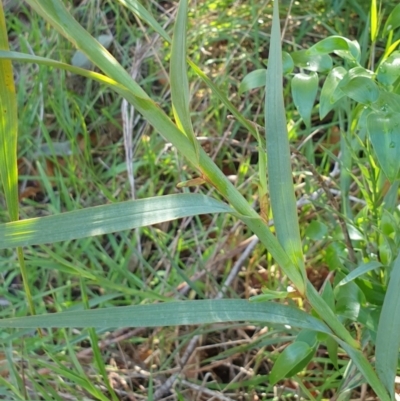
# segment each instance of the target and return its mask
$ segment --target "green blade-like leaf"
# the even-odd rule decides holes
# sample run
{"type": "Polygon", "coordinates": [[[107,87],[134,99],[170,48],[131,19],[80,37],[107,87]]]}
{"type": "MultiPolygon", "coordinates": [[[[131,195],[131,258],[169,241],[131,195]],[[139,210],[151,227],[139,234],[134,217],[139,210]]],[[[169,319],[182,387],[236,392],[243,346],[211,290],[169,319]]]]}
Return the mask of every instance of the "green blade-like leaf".
{"type": "MultiPolygon", "coordinates": [[[[18,179],[17,154],[18,118],[17,113],[17,101],[12,66],[10,60],[2,59],[0,62],[0,174],[10,219],[12,221],[18,220],[19,216],[18,179]]],[[[35,310],[30,289],[26,267],[22,248],[18,248],[17,253],[25,292],[31,313],[35,315],[35,310]]],[[[0,51],[9,51],[6,23],[2,5],[0,3],[0,51]]]]}
{"type": "Polygon", "coordinates": [[[378,34],[378,10],[376,0],[371,0],[370,15],[370,34],[371,42],[375,42],[378,34]]]}
{"type": "Polygon", "coordinates": [[[294,103],[307,128],[311,128],[311,115],[313,107],[316,97],[318,89],[318,75],[314,72],[309,73],[311,74],[299,73],[292,78],[291,85],[292,94],[294,103]]]}
{"type": "Polygon", "coordinates": [[[347,344],[339,340],[338,341],[340,345],[346,352],[348,354],[359,370],[363,375],[368,383],[372,388],[374,390],[380,401],[391,401],[391,398],[386,390],[384,386],[373,369],[371,365],[361,351],[355,349],[351,347],[347,344]]]}
{"type": "Polygon", "coordinates": [[[147,24],[165,40],[170,43],[171,39],[164,29],[162,27],[154,18],[149,11],[147,11],[139,1],[135,0],[116,0],[121,4],[127,8],[135,14],[147,24]]]}
{"type": "MultiPolygon", "coordinates": [[[[9,214],[11,220],[16,220],[19,218],[18,207],[19,203],[18,198],[18,182],[17,159],[17,144],[18,122],[16,95],[14,83],[12,66],[9,60],[4,59],[0,61],[0,158],[0,174],[9,214]]],[[[0,7],[0,50],[9,50],[7,38],[7,33],[2,5],[0,7]]]]}
{"type": "Polygon", "coordinates": [[[376,154],[379,163],[389,181],[394,182],[397,178],[400,166],[400,114],[394,113],[373,112],[368,115],[367,122],[367,127],[370,139],[376,154]]]}
{"type": "Polygon", "coordinates": [[[268,170],[270,199],[277,236],[281,244],[293,262],[305,277],[305,271],[302,252],[302,245],[299,232],[297,209],[292,176],[288,135],[283,97],[282,80],[282,54],[280,38],[279,15],[278,1],[275,1],[273,19],[266,84],[265,115],[268,170]]]}
{"type": "Polygon", "coordinates": [[[388,287],[384,301],[379,321],[376,343],[376,369],[379,377],[393,398],[394,396],[394,386],[398,363],[398,352],[400,344],[400,290],[400,254],[395,260],[388,287]]]}
{"type": "Polygon", "coordinates": [[[227,205],[215,199],[199,194],[176,194],[125,202],[93,207],[51,216],[22,220],[15,222],[0,225],[0,249],[49,243],[87,237],[136,228],[184,217],[201,214],[224,212],[234,212],[227,205]]]}
{"type": "Polygon", "coordinates": [[[95,327],[100,328],[123,327],[149,327],[202,324],[221,322],[246,321],[255,322],[266,322],[285,325],[319,331],[324,333],[331,334],[330,330],[323,322],[296,308],[275,303],[251,303],[245,300],[224,300],[206,300],[162,303],[150,305],[141,305],[90,310],[65,312],[37,316],[5,319],[0,319],[0,327],[21,328],[48,327],[95,327]]]}
{"type": "Polygon", "coordinates": [[[379,262],[375,261],[372,261],[368,263],[362,264],[352,271],[343,279],[337,284],[337,287],[344,285],[352,281],[370,271],[377,269],[377,268],[382,266],[383,265],[379,262]]]}
{"type": "Polygon", "coordinates": [[[199,144],[194,133],[191,121],[189,108],[190,100],[189,85],[187,72],[186,55],[187,20],[188,10],[187,0],[180,0],[175,24],[171,50],[170,71],[171,94],[173,113],[178,126],[185,134],[191,142],[195,151],[198,162],[199,154],[199,144]]]}

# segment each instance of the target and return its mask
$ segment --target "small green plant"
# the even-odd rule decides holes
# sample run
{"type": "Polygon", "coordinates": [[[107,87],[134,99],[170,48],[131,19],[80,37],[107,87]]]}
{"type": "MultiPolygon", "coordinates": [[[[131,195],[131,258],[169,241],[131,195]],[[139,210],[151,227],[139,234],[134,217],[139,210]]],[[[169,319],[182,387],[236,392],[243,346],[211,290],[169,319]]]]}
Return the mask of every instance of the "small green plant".
{"type": "MultiPolygon", "coordinates": [[[[388,45],[376,69],[372,55],[367,69],[360,64],[362,54],[358,44],[343,37],[328,37],[306,50],[281,54],[278,0],[274,5],[268,69],[254,72],[243,80],[241,90],[266,86],[265,119],[266,138],[231,104],[227,98],[186,54],[187,0],[180,1],[172,40],[139,2],[120,0],[121,4],[141,18],[171,46],[170,78],[174,123],[131,77],[106,49],[75,21],[60,0],[27,0],[28,4],[104,73],[96,73],[49,59],[8,51],[5,20],[0,5],[0,102],[2,155],[0,169],[11,222],[0,226],[0,248],[17,248],[26,295],[33,316],[35,311],[24,263],[23,247],[57,242],[131,229],[187,216],[216,213],[230,213],[242,221],[259,239],[302,297],[311,305],[311,313],[284,303],[219,299],[155,304],[58,313],[0,320],[0,328],[65,327],[147,327],[241,321],[253,321],[287,325],[303,329],[292,344],[280,355],[270,375],[272,383],[300,372],[310,361],[321,343],[326,345],[332,362],[337,366],[339,346],[346,354],[381,400],[394,399],[394,379],[397,369],[397,352],[400,340],[399,320],[394,319],[400,306],[400,297],[397,291],[400,271],[400,257],[396,257],[398,248],[398,217],[396,204],[400,163],[399,120],[397,112],[400,98],[397,92],[399,83],[397,42],[392,43],[393,31],[400,25],[399,6],[392,11],[383,29],[388,45]],[[208,196],[190,193],[164,196],[95,207],[39,218],[18,220],[17,165],[16,151],[17,135],[17,116],[15,92],[12,77],[11,60],[38,64],[67,70],[107,85],[131,103],[155,129],[183,155],[198,173],[198,178],[183,185],[206,183],[217,191],[227,203],[208,196]],[[345,135],[341,138],[340,173],[342,210],[339,216],[348,249],[348,258],[336,254],[338,266],[333,286],[328,280],[320,294],[307,278],[293,185],[289,142],[282,87],[283,74],[290,74],[294,103],[308,130],[311,126],[311,118],[318,89],[320,73],[328,73],[320,94],[319,111],[321,119],[333,110],[338,113],[345,135]],[[263,216],[257,213],[199,145],[190,119],[187,63],[221,100],[237,120],[252,133],[259,143],[260,198],[270,198],[276,236],[271,230],[265,218],[268,214],[264,206],[263,216]],[[351,178],[358,180],[352,169],[355,162],[362,171],[368,190],[363,194],[368,205],[353,216],[348,200],[351,178]],[[348,230],[360,232],[365,242],[376,244],[375,253],[353,248],[348,230]],[[375,367],[362,350],[371,342],[377,346],[375,367]],[[331,53],[345,61],[334,69],[331,53]],[[370,232],[359,228],[369,219],[374,226],[370,232]],[[386,179],[390,182],[390,188],[382,195],[386,179]],[[361,150],[367,161],[356,161],[361,150]],[[303,70],[291,75],[295,67],[303,70]]],[[[379,30],[376,3],[371,1],[371,39],[374,46],[379,30]]],[[[271,293],[268,298],[290,298],[290,293],[271,293]]],[[[96,334],[91,332],[92,343],[96,343],[96,334]]]]}

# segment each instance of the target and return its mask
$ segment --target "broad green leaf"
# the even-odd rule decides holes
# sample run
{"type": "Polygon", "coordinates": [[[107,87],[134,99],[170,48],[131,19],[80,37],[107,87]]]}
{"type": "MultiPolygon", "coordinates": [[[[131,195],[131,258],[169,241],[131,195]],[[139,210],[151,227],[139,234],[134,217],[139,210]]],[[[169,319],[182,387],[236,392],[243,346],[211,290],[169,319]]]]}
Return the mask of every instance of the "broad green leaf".
{"type": "Polygon", "coordinates": [[[334,52],[342,57],[347,57],[354,60],[358,62],[361,54],[359,45],[357,41],[351,41],[345,37],[337,36],[332,36],[324,39],[317,43],[307,50],[310,55],[325,54],[334,52]]]}
{"type": "Polygon", "coordinates": [[[314,71],[309,74],[301,73],[296,74],[292,79],[291,84],[291,89],[294,103],[307,128],[311,128],[311,115],[318,89],[318,75],[314,71]]]}
{"type": "Polygon", "coordinates": [[[331,57],[327,54],[312,54],[307,50],[298,50],[300,51],[295,51],[290,54],[293,60],[294,66],[302,68],[310,71],[319,72],[324,72],[332,70],[332,61],[331,57]]]}
{"type": "Polygon", "coordinates": [[[332,337],[328,337],[325,341],[328,352],[329,357],[330,361],[335,367],[337,370],[338,368],[338,344],[332,337]]]}
{"type": "Polygon", "coordinates": [[[353,348],[346,343],[340,340],[337,341],[350,357],[352,361],[357,367],[373,390],[374,390],[380,401],[391,401],[391,398],[385,388],[381,381],[366,358],[362,352],[353,348]]]}
{"type": "Polygon", "coordinates": [[[342,286],[360,277],[370,271],[372,271],[383,265],[379,262],[375,261],[373,261],[366,263],[362,264],[352,271],[343,279],[336,285],[338,286],[342,286]]]}
{"type": "Polygon", "coordinates": [[[390,31],[395,29],[399,27],[400,25],[400,4],[399,4],[394,7],[394,8],[389,15],[384,27],[383,33],[386,34],[390,31]]]}
{"type": "Polygon", "coordinates": [[[337,101],[342,97],[346,95],[341,91],[336,95],[336,99],[332,97],[338,85],[345,76],[347,72],[344,67],[336,67],[329,73],[323,85],[320,96],[320,107],[319,109],[320,119],[323,119],[335,106],[336,101],[337,101]]]}
{"type": "Polygon", "coordinates": [[[339,85],[340,90],[352,99],[359,103],[366,105],[370,105],[378,100],[380,93],[379,89],[377,85],[372,78],[362,77],[356,77],[351,79],[344,84],[339,85]]]}
{"type": "Polygon", "coordinates": [[[242,93],[250,90],[253,89],[261,87],[265,87],[267,69],[258,69],[251,72],[244,77],[240,84],[239,89],[239,94],[243,94],[242,93]]]}
{"type": "Polygon", "coordinates": [[[370,139],[377,157],[379,163],[389,181],[394,182],[398,175],[400,164],[400,114],[396,113],[373,112],[368,115],[367,122],[367,127],[370,139]]]}
{"type": "Polygon", "coordinates": [[[49,243],[87,237],[136,228],[184,217],[201,214],[224,212],[234,212],[226,204],[204,195],[196,194],[176,194],[144,199],[87,208],[71,212],[63,213],[56,215],[17,221],[0,225],[0,249],[49,243]]]}
{"type": "Polygon", "coordinates": [[[335,310],[335,314],[343,316],[353,321],[356,321],[365,302],[365,297],[363,293],[357,285],[353,282],[349,282],[345,287],[341,286],[341,287],[336,286],[334,290],[335,297],[336,301],[335,310]]]}
{"type": "Polygon", "coordinates": [[[327,234],[328,232],[328,226],[324,223],[318,220],[312,220],[308,226],[307,227],[305,232],[305,236],[315,241],[323,239],[327,234]]]}
{"type": "Polygon", "coordinates": [[[394,384],[397,371],[400,342],[400,288],[400,253],[394,262],[387,291],[384,301],[380,317],[376,341],[376,367],[377,373],[382,382],[388,390],[392,397],[394,397],[394,384]]]}
{"type": "Polygon", "coordinates": [[[266,131],[267,155],[270,199],[277,236],[280,243],[292,261],[305,278],[305,270],[302,252],[302,243],[300,238],[296,202],[293,185],[290,156],[290,152],[283,94],[282,57],[280,38],[279,13],[278,1],[274,1],[274,7],[266,85],[265,111],[266,131]]]}
{"type": "Polygon", "coordinates": [[[190,102],[189,82],[188,79],[186,57],[186,47],[188,8],[187,0],[180,0],[175,25],[171,49],[170,72],[171,96],[173,112],[178,128],[184,132],[191,142],[197,157],[197,165],[198,163],[200,146],[194,133],[189,110],[190,102]]]}
{"type": "Polygon", "coordinates": [[[377,72],[377,78],[379,82],[385,85],[393,85],[400,75],[400,51],[395,51],[384,61],[380,65],[377,72]]]}
{"type": "Polygon", "coordinates": [[[283,379],[287,377],[291,377],[301,371],[311,360],[315,352],[315,348],[304,342],[300,341],[296,341],[285,348],[285,350],[280,354],[275,362],[270,374],[270,379],[271,385],[275,385],[278,381],[283,379]]]}
{"type": "Polygon", "coordinates": [[[89,310],[65,312],[17,318],[0,319],[0,327],[7,328],[64,327],[62,328],[85,327],[110,328],[117,327],[150,327],[203,324],[222,322],[244,321],[249,322],[261,322],[285,325],[313,330],[328,334],[332,333],[323,322],[296,308],[271,302],[263,303],[251,303],[246,300],[223,300],[204,300],[161,303],[149,305],[140,305],[89,310]]]}

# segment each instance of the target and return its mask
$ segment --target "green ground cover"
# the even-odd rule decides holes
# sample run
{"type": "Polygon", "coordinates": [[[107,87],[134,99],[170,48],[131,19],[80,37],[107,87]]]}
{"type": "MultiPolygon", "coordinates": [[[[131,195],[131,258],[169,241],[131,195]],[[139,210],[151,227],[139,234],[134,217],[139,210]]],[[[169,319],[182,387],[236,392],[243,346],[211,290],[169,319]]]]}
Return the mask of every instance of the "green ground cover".
{"type": "MultiPolygon", "coordinates": [[[[271,41],[273,3],[266,1],[196,1],[178,11],[178,3],[149,1],[141,3],[154,18],[154,22],[132,1],[63,1],[70,14],[95,38],[106,34],[109,51],[145,92],[141,92],[79,32],[75,36],[49,5],[60,2],[30,0],[20,5],[5,1],[1,49],[27,54],[28,61],[0,54],[5,84],[8,59],[12,58],[18,122],[17,156],[18,184],[12,172],[13,122],[2,125],[2,162],[1,222],[53,216],[60,219],[38,219],[29,226],[0,225],[1,318],[0,399],[27,400],[171,400],[390,399],[394,394],[398,342],[396,281],[399,275],[397,198],[400,143],[397,139],[399,92],[397,41],[400,14],[394,2],[333,1],[281,2],[279,9],[282,30],[284,78],[266,73],[280,67],[279,34],[271,41]],[[100,64],[86,71],[105,72],[102,77],[32,58],[41,57],[81,68],[85,56],[76,54],[74,43],[100,64]],[[358,41],[360,49],[357,61],[351,42],[335,39],[318,49],[317,43],[332,35],[358,41]],[[287,129],[291,153],[284,154],[280,142],[282,123],[287,129]],[[5,320],[39,314],[38,320],[5,320]],[[285,121],[281,120],[280,92],[285,104],[285,121]],[[150,304],[148,309],[109,309],[150,304]],[[314,59],[300,52],[314,46],[314,59]],[[186,90],[186,56],[190,61],[186,90]],[[186,133],[181,136],[169,116],[186,133]],[[324,86],[327,75],[334,83],[324,86]],[[339,78],[328,74],[335,68],[339,78]],[[124,95],[135,107],[123,102],[124,95]],[[87,315],[88,308],[100,313],[87,315]],[[267,130],[267,156],[264,126],[267,130]]],[[[3,90],[1,109],[11,110],[13,96],[3,90]]]]}

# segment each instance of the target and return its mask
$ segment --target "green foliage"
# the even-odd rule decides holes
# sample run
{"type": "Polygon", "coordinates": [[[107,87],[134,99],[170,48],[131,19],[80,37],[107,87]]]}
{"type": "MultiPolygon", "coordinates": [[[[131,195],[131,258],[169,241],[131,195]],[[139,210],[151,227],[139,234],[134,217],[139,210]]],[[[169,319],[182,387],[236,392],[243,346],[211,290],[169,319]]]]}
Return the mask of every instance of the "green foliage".
{"type": "MultiPolygon", "coordinates": [[[[17,251],[25,292],[32,316],[45,295],[54,295],[54,312],[27,317],[24,305],[15,305],[17,318],[2,314],[0,328],[87,328],[100,378],[113,400],[118,398],[109,380],[97,342],[102,330],[118,327],[150,327],[241,322],[256,322],[287,329],[300,328],[304,330],[285,338],[286,347],[278,356],[268,378],[272,386],[285,378],[303,374],[321,344],[326,346],[330,363],[343,374],[340,391],[347,392],[349,375],[343,364],[356,368],[381,401],[393,399],[400,341],[398,315],[399,259],[400,231],[397,207],[400,161],[400,83],[398,41],[393,41],[393,33],[400,25],[400,6],[394,7],[381,29],[382,16],[375,1],[370,4],[370,35],[372,51],[367,52],[365,45],[335,33],[304,49],[282,52],[278,0],[274,4],[267,70],[257,60],[255,69],[243,78],[238,89],[239,95],[257,88],[265,88],[265,139],[261,134],[263,128],[247,120],[244,111],[239,111],[229,95],[198,66],[196,56],[188,52],[188,23],[189,5],[186,0],[180,0],[172,37],[141,3],[133,0],[119,0],[120,4],[164,39],[170,63],[171,107],[175,122],[150,92],[136,82],[112,54],[75,20],[61,0],[26,0],[30,7],[102,72],[93,72],[50,58],[8,51],[4,14],[0,3],[1,40],[0,45],[0,109],[1,113],[0,140],[3,156],[0,163],[1,178],[11,222],[0,224],[0,248],[7,250],[24,246],[28,252],[17,251]],[[17,121],[17,100],[12,81],[11,60],[72,72],[109,88],[127,100],[156,131],[184,157],[195,173],[195,178],[187,179],[187,169],[178,162],[166,161],[163,181],[171,171],[173,188],[182,177],[180,187],[206,185],[213,190],[207,195],[187,193],[165,195],[165,185],[144,199],[118,203],[105,184],[98,184],[104,196],[99,206],[78,207],[69,192],[76,181],[73,163],[65,165],[71,185],[66,186],[62,175],[47,177],[39,161],[36,167],[52,202],[52,215],[18,220],[17,121]],[[181,241],[187,227],[182,228],[173,245],[180,251],[168,260],[173,268],[160,271],[152,267],[160,261],[144,258],[139,239],[134,252],[131,238],[122,230],[143,229],[148,237],[160,237],[159,246],[165,259],[170,255],[169,234],[148,226],[186,217],[217,213],[216,219],[240,219],[246,230],[252,231],[268,252],[267,259],[272,277],[279,266],[294,288],[285,289],[282,283],[249,300],[190,300],[208,296],[203,284],[192,279],[194,272],[179,258],[187,251],[202,263],[215,251],[212,244],[202,253],[196,251],[197,237],[181,241]],[[252,177],[256,184],[249,193],[242,193],[199,143],[191,102],[191,81],[195,75],[225,108],[219,115],[220,103],[213,107],[219,121],[224,120],[228,111],[251,135],[258,151],[258,176],[252,177]],[[295,152],[307,171],[301,179],[307,191],[312,185],[309,172],[319,188],[315,192],[319,197],[323,190],[328,202],[319,204],[326,220],[314,217],[304,230],[293,183],[293,164],[289,139],[299,139],[313,129],[313,116],[318,112],[321,119],[331,114],[340,131],[339,152],[327,148],[324,156],[336,162],[340,169],[341,210],[327,185],[336,177],[325,180],[308,160],[315,160],[310,140],[306,146],[307,158],[295,152]],[[72,280],[50,290],[25,269],[25,260],[35,267],[66,273],[72,280]],[[173,298],[164,294],[167,274],[176,278],[168,289],[175,295],[180,279],[189,286],[189,300],[170,302],[173,298]],[[319,292],[309,277],[309,263],[327,264],[330,270],[319,292]],[[350,207],[349,193],[352,182],[359,187],[365,201],[358,209],[350,207]],[[64,286],[77,288],[83,300],[79,303],[58,290],[64,286]],[[139,260],[143,275],[133,274],[128,267],[133,256],[139,260]],[[282,85],[284,76],[289,80],[293,107],[288,111],[285,106],[290,93],[282,85]],[[375,53],[378,40],[384,40],[385,50],[376,64],[375,53]],[[260,214],[250,203],[259,189],[260,214]],[[103,296],[89,290],[92,286],[113,291],[103,296]],[[376,367],[371,361],[370,344],[376,346],[376,367]],[[41,287],[38,294],[30,295],[33,282],[41,287]],[[119,238],[108,236],[104,244],[100,236],[118,232],[119,238]],[[307,251],[322,243],[319,255],[307,251]],[[123,267],[112,258],[123,253],[123,267]],[[344,352],[349,356],[351,362],[343,361],[338,355],[344,352]],[[268,223],[270,205],[275,228],[268,223]],[[303,300],[310,306],[310,313],[303,311],[303,300]],[[53,181],[59,184],[60,192],[53,191],[53,181]],[[60,207],[61,196],[68,210],[60,207]],[[152,276],[146,277],[143,266],[152,276]]],[[[50,368],[98,399],[108,399],[86,375],[74,352],[69,336],[66,331],[64,346],[74,367],[72,372],[58,359],[50,368]]],[[[73,125],[78,119],[87,145],[90,137],[78,98],[75,105],[64,104],[62,95],[57,113],[72,137],[79,134],[73,125]],[[76,108],[77,119],[73,118],[69,107],[76,108]]],[[[157,144],[148,135],[145,156],[150,161],[148,187],[154,186],[157,144]]],[[[9,389],[21,399],[23,383],[13,371],[15,379],[9,389]]],[[[43,395],[56,393],[41,380],[36,386],[36,392],[43,395]]],[[[221,22],[218,27],[231,33],[235,27],[221,22]]],[[[321,164],[322,174],[329,174],[329,161],[321,164]]],[[[53,156],[51,134],[43,122],[53,156]]],[[[110,160],[113,171],[126,169],[110,160]]],[[[213,236],[207,231],[202,240],[208,243],[213,236]]],[[[201,131],[208,117],[201,113],[201,131]]],[[[200,46],[205,50],[211,38],[206,38],[200,46]]],[[[209,7],[214,9],[222,6],[213,2],[209,7]]],[[[153,397],[152,380],[148,393],[153,397]]],[[[254,110],[250,102],[245,112],[254,110]]]]}

